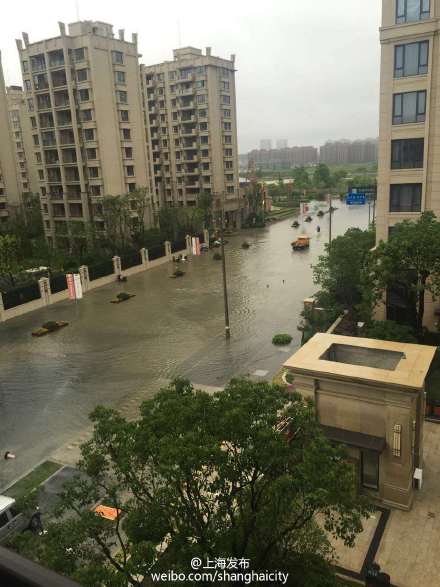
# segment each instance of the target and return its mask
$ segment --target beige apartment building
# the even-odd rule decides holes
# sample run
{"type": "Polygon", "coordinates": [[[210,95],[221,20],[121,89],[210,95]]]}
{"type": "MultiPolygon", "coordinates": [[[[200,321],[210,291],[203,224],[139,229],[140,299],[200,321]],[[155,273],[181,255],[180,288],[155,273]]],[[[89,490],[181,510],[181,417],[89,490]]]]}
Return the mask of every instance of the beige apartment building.
{"type": "Polygon", "coordinates": [[[232,226],[240,226],[242,209],[239,188],[235,80],[235,55],[228,60],[213,56],[209,47],[203,55],[201,49],[186,47],[173,51],[174,60],[150,66],[142,65],[141,71],[148,139],[151,155],[151,167],[155,185],[155,203],[159,206],[195,206],[200,195],[205,193],[213,195],[215,208],[220,209],[223,198],[226,221],[232,226]]]}
{"type": "Polygon", "coordinates": [[[115,38],[112,25],[100,22],[83,21],[69,24],[67,32],[64,23],[59,23],[59,36],[31,43],[28,34],[23,33],[23,41],[17,41],[24,85],[24,91],[31,128],[32,141],[45,231],[48,241],[59,246],[68,246],[74,235],[82,234],[80,223],[92,223],[97,231],[103,231],[102,196],[117,196],[145,187],[150,191],[153,187],[149,173],[139,72],[139,59],[136,34],[127,42],[121,29],[115,38]]]}
{"type": "MultiPolygon", "coordinates": [[[[440,133],[438,127],[440,120],[440,96],[439,89],[440,67],[439,39],[440,23],[440,0],[382,0],[382,26],[380,30],[381,45],[380,120],[378,185],[377,218],[377,241],[388,239],[394,225],[406,219],[417,219],[422,211],[433,210],[440,218],[440,133]]],[[[408,312],[404,293],[396,290],[387,300],[387,307],[380,310],[381,317],[396,319],[408,312]]],[[[426,296],[425,325],[432,328],[437,320],[431,297],[426,296]]]]}
{"type": "Polygon", "coordinates": [[[318,421],[321,425],[324,433],[331,442],[345,445],[348,459],[352,464],[360,488],[379,504],[410,510],[416,489],[423,489],[424,464],[423,433],[425,410],[425,379],[437,347],[318,333],[283,364],[294,376],[294,388],[306,398],[313,400],[318,421]]]}
{"type": "Polygon", "coordinates": [[[21,195],[19,182],[17,174],[16,163],[12,137],[12,131],[10,123],[10,118],[7,95],[5,85],[0,54],[0,127],[1,131],[0,150],[0,222],[5,222],[13,209],[21,205],[21,195]]]}

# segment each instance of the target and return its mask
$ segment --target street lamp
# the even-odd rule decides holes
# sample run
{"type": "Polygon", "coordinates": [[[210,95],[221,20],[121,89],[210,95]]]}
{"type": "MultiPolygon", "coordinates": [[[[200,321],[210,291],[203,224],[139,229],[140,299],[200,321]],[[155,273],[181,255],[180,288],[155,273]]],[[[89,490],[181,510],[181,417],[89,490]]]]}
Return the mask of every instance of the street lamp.
{"type": "Polygon", "coordinates": [[[220,194],[221,200],[221,210],[220,233],[221,245],[222,267],[223,292],[224,300],[225,331],[225,335],[226,339],[230,338],[229,308],[228,303],[227,281],[226,274],[225,252],[224,249],[224,191],[220,194]]]}

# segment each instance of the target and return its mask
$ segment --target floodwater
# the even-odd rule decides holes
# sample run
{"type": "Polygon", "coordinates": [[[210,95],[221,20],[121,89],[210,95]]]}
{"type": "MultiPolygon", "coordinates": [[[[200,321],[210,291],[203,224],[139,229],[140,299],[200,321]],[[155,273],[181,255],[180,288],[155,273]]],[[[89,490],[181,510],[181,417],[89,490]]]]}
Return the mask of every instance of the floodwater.
{"type": "MultiPolygon", "coordinates": [[[[195,383],[218,386],[239,373],[270,378],[299,345],[301,333],[297,329],[303,299],[314,293],[311,265],[323,251],[328,238],[328,215],[318,219],[313,213],[313,222],[295,230],[291,226],[293,217],[263,229],[249,230],[230,238],[225,248],[231,325],[231,340],[225,341],[221,262],[212,260],[212,251],[181,265],[187,274],[180,279],[169,279],[173,264],[167,264],[131,277],[126,284],[114,283],[88,293],[79,302],[65,301],[0,324],[0,455],[8,449],[18,455],[15,461],[4,461],[0,468],[0,489],[43,459],[86,426],[89,412],[98,404],[117,406],[135,393],[145,389],[146,397],[154,392],[163,380],[178,374],[187,376],[195,383]],[[31,332],[46,320],[68,320],[69,327],[40,339],[31,337],[31,332]],[[290,243],[301,232],[312,236],[310,251],[292,253],[290,243]],[[276,348],[271,343],[272,336],[280,332],[291,333],[293,341],[289,348],[276,348]],[[137,295],[124,304],[113,305],[109,302],[121,289],[137,295]],[[247,251],[240,247],[245,239],[252,245],[247,251]],[[315,230],[319,223],[321,232],[315,230]]],[[[336,200],[332,231],[335,237],[351,226],[368,227],[368,208],[349,207],[336,200]]]]}

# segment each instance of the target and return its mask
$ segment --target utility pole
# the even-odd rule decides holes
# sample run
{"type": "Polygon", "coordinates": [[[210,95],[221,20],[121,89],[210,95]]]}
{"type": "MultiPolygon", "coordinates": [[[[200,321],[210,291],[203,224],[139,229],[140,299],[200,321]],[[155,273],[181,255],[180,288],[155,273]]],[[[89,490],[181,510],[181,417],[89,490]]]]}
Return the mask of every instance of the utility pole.
{"type": "Polygon", "coordinates": [[[223,289],[224,301],[225,329],[225,335],[226,339],[230,339],[230,328],[229,317],[228,296],[227,287],[226,266],[225,260],[224,241],[224,191],[221,194],[221,225],[220,232],[221,244],[222,266],[223,289]]]}
{"type": "Polygon", "coordinates": [[[332,237],[332,215],[333,211],[332,206],[332,201],[331,194],[329,194],[329,248],[331,247],[332,237]]]}

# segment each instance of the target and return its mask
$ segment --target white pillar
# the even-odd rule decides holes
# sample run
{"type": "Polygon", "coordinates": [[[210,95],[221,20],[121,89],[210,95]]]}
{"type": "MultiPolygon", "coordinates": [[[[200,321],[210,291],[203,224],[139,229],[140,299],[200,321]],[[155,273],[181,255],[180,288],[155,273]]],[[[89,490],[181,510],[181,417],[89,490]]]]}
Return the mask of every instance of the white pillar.
{"type": "Polygon", "coordinates": [[[51,291],[50,282],[49,278],[45,277],[41,277],[38,281],[40,292],[40,296],[43,301],[45,305],[49,305],[51,302],[51,291]]]}
{"type": "Polygon", "coordinates": [[[121,266],[121,260],[119,256],[113,256],[112,260],[113,262],[114,272],[116,275],[120,275],[122,271],[121,266]]]}
{"type": "Polygon", "coordinates": [[[186,235],[185,239],[186,243],[186,249],[187,255],[191,255],[192,253],[192,244],[191,237],[190,235],[186,235]]]}
{"type": "Polygon", "coordinates": [[[89,281],[90,281],[89,277],[89,273],[88,266],[84,265],[83,265],[79,267],[79,273],[81,280],[83,292],[86,292],[89,288],[89,281]]]}
{"type": "Polygon", "coordinates": [[[142,265],[146,268],[148,268],[149,264],[149,256],[148,249],[144,248],[140,248],[140,253],[142,261],[142,265]]]}
{"type": "Polygon", "coordinates": [[[204,237],[204,243],[208,245],[209,248],[210,243],[209,234],[209,230],[205,228],[203,231],[204,237]]]}
{"type": "Polygon", "coordinates": [[[165,254],[169,261],[170,259],[171,261],[171,254],[172,256],[171,249],[171,245],[170,241],[165,241],[164,246],[165,244],[165,254]]]}

